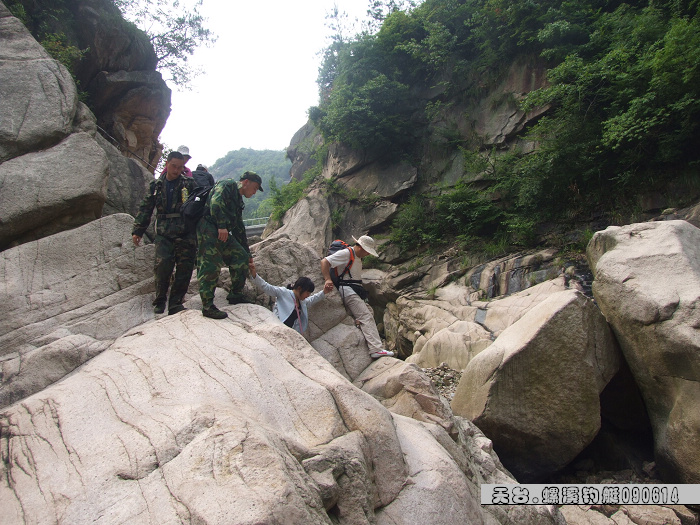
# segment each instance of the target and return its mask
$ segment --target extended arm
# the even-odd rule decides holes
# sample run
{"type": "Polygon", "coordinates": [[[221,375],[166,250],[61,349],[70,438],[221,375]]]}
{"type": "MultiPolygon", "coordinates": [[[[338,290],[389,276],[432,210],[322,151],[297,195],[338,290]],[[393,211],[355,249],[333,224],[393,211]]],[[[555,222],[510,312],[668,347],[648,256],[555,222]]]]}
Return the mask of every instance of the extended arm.
{"type": "Polygon", "coordinates": [[[149,193],[144,198],[140,205],[138,214],[136,216],[132,232],[132,240],[137,247],[140,243],[141,239],[150,224],[153,210],[155,205],[156,181],[152,181],[149,187],[149,193]]]}
{"type": "Polygon", "coordinates": [[[331,266],[329,262],[325,257],[321,261],[321,269],[322,275],[324,279],[324,293],[328,293],[332,291],[334,287],[334,285],[330,275],[331,266]]]}

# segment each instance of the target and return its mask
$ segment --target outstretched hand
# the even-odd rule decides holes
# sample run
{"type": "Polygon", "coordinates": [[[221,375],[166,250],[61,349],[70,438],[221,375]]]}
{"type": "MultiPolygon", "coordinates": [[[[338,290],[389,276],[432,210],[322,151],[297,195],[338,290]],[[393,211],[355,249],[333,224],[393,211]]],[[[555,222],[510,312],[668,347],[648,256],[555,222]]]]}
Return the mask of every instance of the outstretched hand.
{"type": "Polygon", "coordinates": [[[255,278],[257,274],[256,272],[256,268],[254,263],[251,258],[249,261],[249,267],[250,275],[254,278],[255,278]]]}

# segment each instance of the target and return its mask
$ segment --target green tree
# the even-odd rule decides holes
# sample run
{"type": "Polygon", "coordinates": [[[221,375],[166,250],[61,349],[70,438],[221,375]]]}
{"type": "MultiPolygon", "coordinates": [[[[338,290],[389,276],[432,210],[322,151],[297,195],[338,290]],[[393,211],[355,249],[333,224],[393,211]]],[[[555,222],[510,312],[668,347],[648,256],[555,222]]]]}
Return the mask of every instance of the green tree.
{"type": "Polygon", "coordinates": [[[169,76],[166,80],[181,88],[186,89],[192,77],[201,70],[188,64],[188,60],[200,45],[208,47],[214,44],[217,38],[215,34],[205,26],[206,20],[199,12],[204,0],[194,0],[190,5],[178,0],[171,2],[167,0],[113,0],[126,19],[133,21],[137,26],[148,34],[155,51],[158,62],[158,69],[167,72],[169,76]]]}

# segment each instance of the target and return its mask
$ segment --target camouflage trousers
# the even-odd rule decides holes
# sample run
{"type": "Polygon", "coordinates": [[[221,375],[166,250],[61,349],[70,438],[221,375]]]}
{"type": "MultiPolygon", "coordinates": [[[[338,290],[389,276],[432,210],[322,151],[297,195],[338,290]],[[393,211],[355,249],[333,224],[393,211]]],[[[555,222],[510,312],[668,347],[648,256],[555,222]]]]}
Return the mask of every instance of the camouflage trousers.
{"type": "Polygon", "coordinates": [[[170,294],[168,308],[182,304],[186,292],[194,269],[196,254],[196,237],[192,235],[176,238],[167,237],[160,235],[156,235],[155,242],[156,249],[154,267],[156,297],[152,305],[165,305],[168,295],[168,291],[170,287],[170,294]],[[174,269],[175,275],[171,287],[170,283],[174,269]]]}
{"type": "Polygon", "coordinates": [[[218,241],[218,232],[215,226],[206,220],[200,220],[197,226],[198,251],[197,256],[199,290],[203,306],[205,309],[213,305],[215,288],[218,281],[221,268],[225,266],[229,268],[232,284],[228,295],[229,299],[235,298],[242,292],[249,269],[248,265],[250,256],[246,249],[230,234],[226,242],[218,241]]]}

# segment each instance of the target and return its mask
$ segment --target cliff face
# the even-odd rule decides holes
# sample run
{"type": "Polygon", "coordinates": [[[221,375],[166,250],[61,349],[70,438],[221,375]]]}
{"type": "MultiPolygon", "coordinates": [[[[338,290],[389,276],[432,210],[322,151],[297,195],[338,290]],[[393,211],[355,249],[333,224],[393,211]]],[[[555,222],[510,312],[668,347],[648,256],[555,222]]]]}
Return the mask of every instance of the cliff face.
{"type": "Polygon", "coordinates": [[[36,38],[41,30],[45,31],[46,23],[40,28],[32,25],[31,20],[40,20],[46,13],[61,9],[61,16],[51,23],[51,31],[64,34],[69,43],[86,52],[74,70],[80,89],[87,93],[88,103],[97,118],[97,124],[125,156],[137,159],[153,173],[162,152],[158,139],[170,113],[171,92],[156,69],[157,59],[147,35],[124,20],[116,7],[108,0],[65,0],[58,2],[48,0],[28,1],[21,0],[7,6],[21,4],[27,16],[29,28],[36,38]]]}
{"type": "Polygon", "coordinates": [[[0,188],[0,250],[81,226],[106,214],[125,212],[134,214],[152,176],[142,165],[119,154],[117,149],[97,133],[95,117],[85,105],[78,100],[78,91],[71,75],[63,65],[51,58],[20,21],[0,2],[0,188]]]}
{"type": "MultiPolygon", "coordinates": [[[[323,166],[323,179],[331,181],[328,202],[329,212],[334,216],[333,235],[347,238],[365,233],[375,234],[383,232],[395,216],[399,204],[411,195],[435,191],[435,185],[452,186],[467,175],[464,153],[455,143],[465,144],[477,151],[494,148],[505,151],[516,147],[521,151],[530,151],[535,145],[521,137],[524,131],[546,112],[548,107],[527,113],[518,108],[518,102],[526,94],[546,85],[544,64],[524,58],[512,64],[499,82],[478,97],[443,101],[443,110],[434,116],[427,127],[429,131],[419,143],[412,156],[419,161],[408,161],[404,159],[389,159],[379,154],[372,155],[337,144],[328,144],[323,166]]],[[[323,137],[309,121],[292,138],[287,154],[292,161],[291,176],[299,180],[316,164],[317,153],[324,144],[323,137]]],[[[445,95],[439,88],[423,94],[428,101],[440,100],[445,95]]]]}

